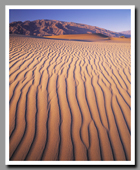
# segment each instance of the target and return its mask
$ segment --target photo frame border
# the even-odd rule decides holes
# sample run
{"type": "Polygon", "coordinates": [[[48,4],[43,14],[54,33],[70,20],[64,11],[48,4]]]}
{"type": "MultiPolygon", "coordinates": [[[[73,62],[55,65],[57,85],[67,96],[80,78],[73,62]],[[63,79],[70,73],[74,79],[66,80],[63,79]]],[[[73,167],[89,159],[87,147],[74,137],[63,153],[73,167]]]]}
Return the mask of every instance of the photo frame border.
{"type": "Polygon", "coordinates": [[[84,5],[5,5],[5,57],[5,164],[8,165],[135,165],[135,5],[84,5]],[[129,161],[10,161],[9,158],[9,10],[11,9],[130,9],[131,11],[131,160],[129,161]]]}

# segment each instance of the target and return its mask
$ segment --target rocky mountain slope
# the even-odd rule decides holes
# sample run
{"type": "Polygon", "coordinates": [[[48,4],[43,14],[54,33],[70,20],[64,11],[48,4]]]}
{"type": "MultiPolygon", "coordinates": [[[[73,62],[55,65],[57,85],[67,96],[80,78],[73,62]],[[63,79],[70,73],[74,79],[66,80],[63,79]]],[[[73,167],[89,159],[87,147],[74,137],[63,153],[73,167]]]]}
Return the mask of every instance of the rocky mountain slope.
{"type": "Polygon", "coordinates": [[[130,37],[130,35],[128,34],[115,32],[94,26],[90,26],[90,25],[76,23],[70,22],[65,22],[54,20],[36,20],[34,21],[27,21],[23,22],[19,21],[17,22],[13,22],[9,24],[9,33],[12,34],[17,34],[30,35],[43,36],[52,35],[56,35],[75,34],[85,34],[89,33],[90,34],[94,33],[98,33],[102,34],[106,36],[113,37],[119,37],[124,35],[126,37],[130,37]]]}

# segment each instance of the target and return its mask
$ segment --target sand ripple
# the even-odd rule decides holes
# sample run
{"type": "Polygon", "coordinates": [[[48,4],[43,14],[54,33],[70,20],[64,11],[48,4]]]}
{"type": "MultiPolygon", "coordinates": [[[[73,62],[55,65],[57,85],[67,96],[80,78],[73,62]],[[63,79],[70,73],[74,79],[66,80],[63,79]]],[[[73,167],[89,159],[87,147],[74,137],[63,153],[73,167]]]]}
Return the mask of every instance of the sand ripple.
{"type": "Polygon", "coordinates": [[[56,40],[15,36],[10,36],[10,43],[9,66],[9,88],[10,92],[9,96],[10,110],[10,159],[13,160],[130,160],[131,154],[130,152],[131,126],[131,58],[130,43],[85,42],[79,41],[56,40]]]}

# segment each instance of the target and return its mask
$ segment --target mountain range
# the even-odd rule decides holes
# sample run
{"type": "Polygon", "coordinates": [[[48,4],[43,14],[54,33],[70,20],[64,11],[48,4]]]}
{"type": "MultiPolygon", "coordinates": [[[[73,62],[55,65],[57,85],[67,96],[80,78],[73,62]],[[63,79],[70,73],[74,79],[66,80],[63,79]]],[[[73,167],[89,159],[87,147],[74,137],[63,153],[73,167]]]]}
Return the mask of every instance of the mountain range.
{"type": "Polygon", "coordinates": [[[28,21],[20,22],[22,21],[13,22],[9,24],[9,33],[12,34],[32,35],[39,36],[57,35],[74,34],[91,34],[95,33],[102,34],[106,36],[113,37],[121,37],[119,36],[131,37],[131,32],[129,31],[119,32],[115,32],[102,28],[100,28],[96,26],[92,26],[84,24],[77,23],[71,22],[66,22],[54,20],[36,20],[34,21],[28,21]]]}
{"type": "Polygon", "coordinates": [[[131,31],[130,30],[129,31],[125,31],[119,32],[123,34],[131,35],[131,31]]]}

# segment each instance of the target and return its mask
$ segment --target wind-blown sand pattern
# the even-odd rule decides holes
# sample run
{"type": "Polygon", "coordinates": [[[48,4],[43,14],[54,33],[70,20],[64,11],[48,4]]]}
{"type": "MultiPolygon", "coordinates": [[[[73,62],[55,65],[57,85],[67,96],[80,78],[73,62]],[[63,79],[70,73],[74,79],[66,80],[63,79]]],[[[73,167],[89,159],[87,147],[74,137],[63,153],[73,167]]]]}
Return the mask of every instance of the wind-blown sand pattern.
{"type": "Polygon", "coordinates": [[[131,58],[130,43],[115,43],[110,41],[106,42],[89,42],[47,39],[19,36],[10,36],[9,73],[9,104],[10,108],[9,113],[9,117],[10,135],[9,140],[10,150],[9,154],[10,160],[98,160],[130,160],[131,158],[131,107],[131,58]]]}

